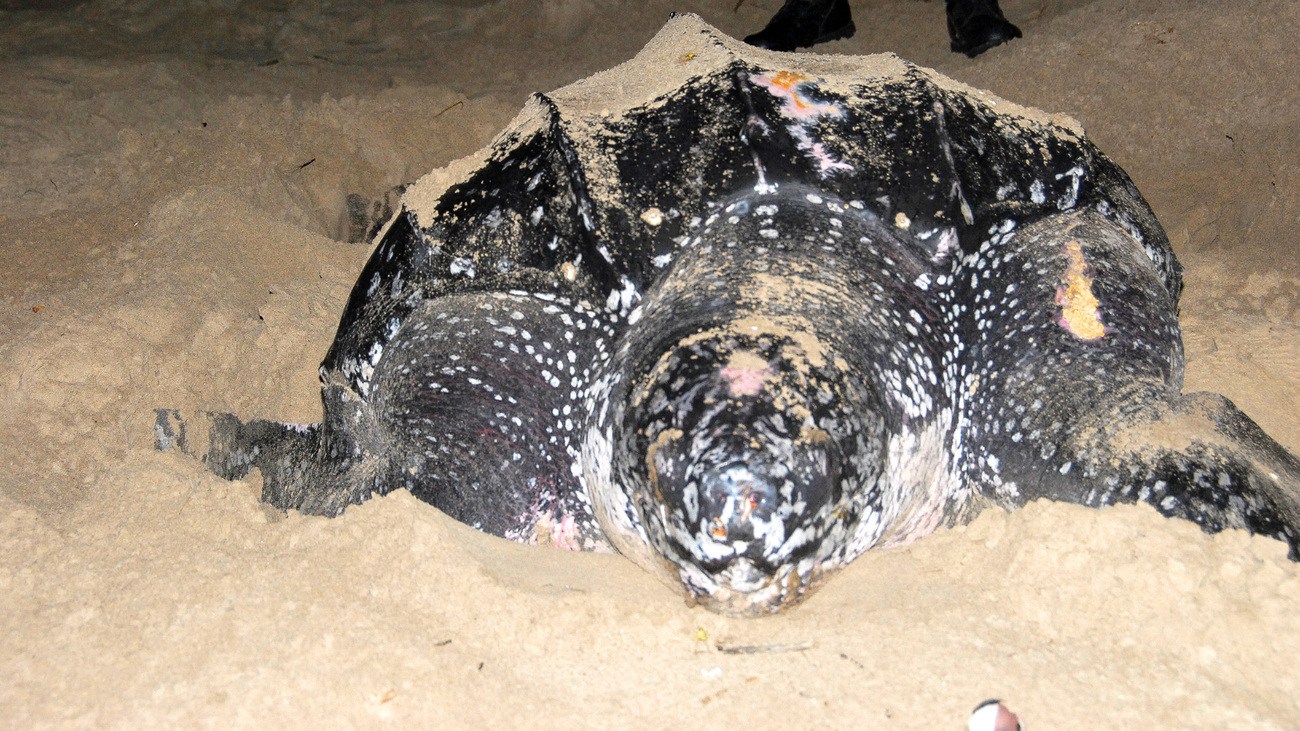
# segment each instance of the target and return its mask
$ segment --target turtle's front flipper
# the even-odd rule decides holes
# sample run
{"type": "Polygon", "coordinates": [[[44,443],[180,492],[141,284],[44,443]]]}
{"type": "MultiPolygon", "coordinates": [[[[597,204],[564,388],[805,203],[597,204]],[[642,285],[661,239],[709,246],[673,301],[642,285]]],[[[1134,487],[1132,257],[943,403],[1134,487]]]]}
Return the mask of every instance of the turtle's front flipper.
{"type": "Polygon", "coordinates": [[[1040,489],[1053,497],[1091,505],[1145,501],[1167,516],[1191,520],[1210,533],[1232,527],[1288,541],[1291,559],[1300,560],[1300,462],[1222,395],[1207,393],[1175,396],[1153,393],[1124,402],[1116,402],[1102,414],[1095,414],[1088,420],[1103,427],[1092,431],[1077,445],[1067,446],[1043,473],[1040,489]]]}
{"type": "Polygon", "coordinates": [[[199,459],[214,473],[226,479],[242,479],[256,466],[262,471],[264,482],[262,500],[282,510],[296,509],[315,514],[337,515],[347,504],[358,502],[368,495],[345,487],[359,477],[353,460],[322,460],[322,429],[320,424],[299,425],[257,419],[244,422],[233,414],[220,412],[201,412],[196,416],[185,420],[175,409],[156,409],[155,447],[163,452],[177,447],[184,453],[199,459]],[[314,498],[322,495],[336,496],[326,504],[314,498]],[[338,489],[326,489],[324,485],[333,485],[338,489]]]}
{"type": "Polygon", "coordinates": [[[610,550],[591,507],[575,464],[590,375],[606,359],[608,328],[602,312],[548,293],[459,293],[424,302],[362,363],[348,361],[339,369],[323,369],[323,423],[302,426],[255,419],[245,422],[230,413],[207,413],[183,421],[175,410],[158,409],[154,440],[161,451],[176,448],[202,460],[213,472],[228,479],[240,479],[256,466],[264,479],[263,500],[283,510],[332,516],[372,496],[403,488],[463,523],[508,539],[578,550],[610,550]]]}
{"type": "Polygon", "coordinates": [[[1162,266],[1160,242],[1140,241],[1125,223],[1097,209],[1058,214],[1014,230],[995,257],[971,257],[972,274],[957,281],[965,290],[959,300],[980,303],[962,337],[967,351],[960,373],[969,416],[962,442],[967,476],[990,500],[1010,508],[1041,497],[1096,506],[1125,502],[1148,501],[1165,515],[1192,520],[1211,532],[1234,526],[1289,541],[1293,557],[1300,557],[1300,463],[1226,399],[1214,394],[1180,395],[1184,359],[1176,316],[1177,268],[1162,266]]]}

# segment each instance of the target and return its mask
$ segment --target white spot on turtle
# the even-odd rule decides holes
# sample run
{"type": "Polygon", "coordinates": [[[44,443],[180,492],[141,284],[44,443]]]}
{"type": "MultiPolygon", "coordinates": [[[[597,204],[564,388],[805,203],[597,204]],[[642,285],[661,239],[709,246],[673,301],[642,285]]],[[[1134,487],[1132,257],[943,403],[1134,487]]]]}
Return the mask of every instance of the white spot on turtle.
{"type": "Polygon", "coordinates": [[[475,278],[476,273],[473,260],[463,257],[458,257],[450,263],[449,270],[452,275],[463,275],[470,279],[475,278]]]}
{"type": "Polygon", "coordinates": [[[1057,181],[1067,176],[1071,178],[1071,189],[1057,201],[1058,209],[1063,210],[1068,210],[1074,207],[1077,203],[1079,191],[1084,172],[1080,167],[1076,166],[1064,173],[1056,175],[1057,181]]]}
{"type": "Polygon", "coordinates": [[[1032,202],[1038,204],[1044,203],[1046,200],[1044,184],[1039,180],[1035,179],[1030,185],[1030,197],[1032,202]]]}

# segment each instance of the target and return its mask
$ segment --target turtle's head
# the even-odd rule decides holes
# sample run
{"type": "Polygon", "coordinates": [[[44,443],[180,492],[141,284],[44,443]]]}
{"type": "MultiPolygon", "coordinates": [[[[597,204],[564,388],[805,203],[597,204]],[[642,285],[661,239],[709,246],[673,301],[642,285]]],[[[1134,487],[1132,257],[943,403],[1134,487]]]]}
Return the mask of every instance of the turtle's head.
{"type": "Polygon", "coordinates": [[[690,336],[662,356],[639,390],[633,410],[647,488],[639,510],[655,548],[672,563],[688,593],[713,610],[737,614],[759,614],[778,611],[802,599],[825,571],[841,563],[857,512],[863,439],[861,411],[844,402],[845,375],[811,338],[777,334],[747,335],[731,329],[690,336]]]}

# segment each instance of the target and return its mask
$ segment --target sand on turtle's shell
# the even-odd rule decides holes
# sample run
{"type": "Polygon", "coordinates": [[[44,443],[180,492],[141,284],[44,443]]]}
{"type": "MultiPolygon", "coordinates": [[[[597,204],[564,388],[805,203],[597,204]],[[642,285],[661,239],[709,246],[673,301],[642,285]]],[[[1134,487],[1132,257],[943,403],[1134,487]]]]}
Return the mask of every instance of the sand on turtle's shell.
{"type": "MultiPolygon", "coordinates": [[[[366,503],[337,519],[277,515],[258,504],[259,477],[230,484],[150,447],[153,407],[215,408],[307,423],[321,414],[315,373],[367,248],[336,243],[347,193],[371,197],[482,147],[535,90],[549,90],[630,58],[673,10],[690,10],[735,36],[760,28],[780,0],[677,3],[582,0],[301,4],[52,0],[41,10],[22,0],[0,0],[0,521],[0,724],[15,727],[439,727],[772,727],[959,728],[978,701],[1001,697],[1030,729],[1300,727],[1300,572],[1279,543],[1232,532],[1213,537],[1140,506],[1093,510],[1044,502],[862,558],[791,614],[764,620],[732,620],[694,609],[622,557],[529,549],[475,533],[402,492],[366,503]]],[[[1073,116],[1146,194],[1188,270],[1182,309],[1190,389],[1223,391],[1293,452],[1300,447],[1300,267],[1294,259],[1300,215],[1300,6],[1285,1],[1220,3],[1006,0],[1002,7],[1026,36],[973,61],[947,52],[942,2],[853,1],[859,35],[818,49],[833,54],[891,51],[1011,101],[1073,116]]]]}

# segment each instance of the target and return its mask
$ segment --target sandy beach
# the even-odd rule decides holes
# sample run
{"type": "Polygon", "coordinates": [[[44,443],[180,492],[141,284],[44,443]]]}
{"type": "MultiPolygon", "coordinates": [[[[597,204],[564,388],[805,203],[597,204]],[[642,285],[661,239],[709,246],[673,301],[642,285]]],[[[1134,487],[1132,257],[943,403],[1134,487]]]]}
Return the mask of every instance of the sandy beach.
{"type": "MultiPolygon", "coordinates": [[[[1300,726],[1300,571],[1282,543],[1233,531],[1213,536],[1142,506],[1099,510],[1041,502],[1009,515],[997,510],[903,548],[867,554],[793,612],[761,620],[729,619],[694,608],[624,558],[518,546],[456,523],[403,491],[370,501],[335,519],[281,514],[260,504],[261,477],[226,483],[183,455],[153,451],[153,408],[210,409],[301,423],[321,418],[317,368],[370,246],[344,243],[346,196],[374,197],[485,146],[535,91],[548,91],[631,58],[673,11],[690,11],[738,38],[762,27],[781,0],[525,0],[369,3],[212,0],[0,0],[0,656],[0,728],[812,728],[961,729],[977,702],[1001,697],[1027,729],[1292,729],[1300,726]]],[[[1005,0],[1003,10],[1026,36],[973,60],[950,52],[939,0],[852,0],[858,35],[816,48],[831,55],[891,52],[1014,102],[1072,116],[1132,178],[1158,215],[1187,271],[1181,311],[1187,357],[1186,390],[1223,392],[1292,452],[1300,453],[1300,124],[1300,3],[1271,1],[1005,0]]]]}

